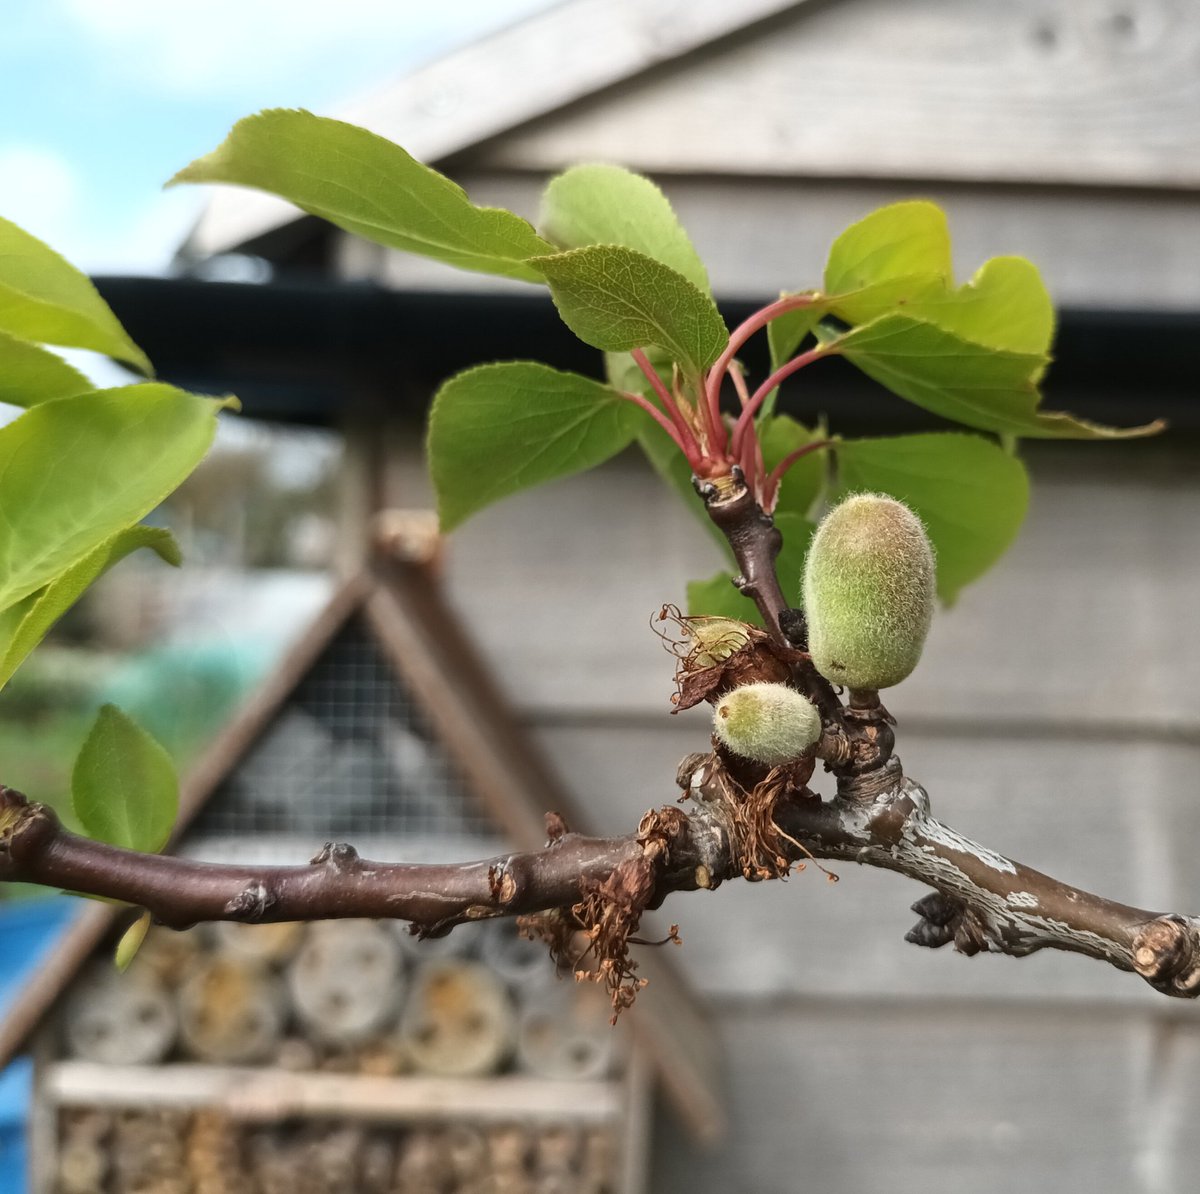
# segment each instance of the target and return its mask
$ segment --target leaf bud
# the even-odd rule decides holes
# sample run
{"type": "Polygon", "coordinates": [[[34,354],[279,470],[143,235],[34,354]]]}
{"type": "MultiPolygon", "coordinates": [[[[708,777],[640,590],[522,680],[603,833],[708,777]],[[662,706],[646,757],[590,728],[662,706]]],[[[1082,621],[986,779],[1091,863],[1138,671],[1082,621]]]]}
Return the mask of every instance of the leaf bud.
{"type": "Polygon", "coordinates": [[[772,767],[794,760],[817,742],[821,734],[820,716],[815,706],[796,690],[782,683],[757,682],[735,688],[721,697],[714,709],[714,732],[719,741],[736,755],[772,767]]]}
{"type": "Polygon", "coordinates": [[[884,495],[866,493],[849,496],[825,516],[812,541],[805,564],[804,600],[809,632],[809,648],[816,670],[829,681],[857,690],[878,690],[898,684],[912,672],[920,657],[931,622],[936,593],[936,578],[933,551],[921,520],[904,504],[884,495]]]}

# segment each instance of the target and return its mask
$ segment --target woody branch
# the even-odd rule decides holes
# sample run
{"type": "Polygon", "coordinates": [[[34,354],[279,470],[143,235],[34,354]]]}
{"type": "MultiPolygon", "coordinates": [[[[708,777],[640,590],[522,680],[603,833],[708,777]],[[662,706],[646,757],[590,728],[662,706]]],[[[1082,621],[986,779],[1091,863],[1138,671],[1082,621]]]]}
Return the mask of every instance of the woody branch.
{"type": "MultiPolygon", "coordinates": [[[[761,785],[720,752],[685,759],[677,778],[685,803],[648,812],[635,832],[605,839],[570,833],[552,813],[546,817],[550,840],[544,849],[455,865],[411,865],[365,860],[347,844],[329,844],[305,866],[222,865],[131,851],[77,836],[63,828],[53,810],[0,787],[0,881],[21,881],[113,899],[148,910],[157,921],[179,929],[200,921],[267,922],[359,917],[407,919],[420,934],[438,934],[470,920],[564,911],[573,925],[589,900],[621,907],[627,929],[674,892],[715,888],[728,879],[764,877],[761,859],[747,841],[744,811],[761,785]]],[[[906,939],[929,948],[950,944],[967,955],[983,951],[1022,956],[1047,948],[1076,952],[1137,973],[1163,994],[1187,998],[1200,996],[1200,917],[1145,911],[1084,892],[998,854],[933,818],[925,789],[904,774],[877,711],[843,707],[832,688],[802,659],[794,669],[794,683],[812,695],[823,716],[824,734],[813,753],[837,779],[837,795],[823,801],[806,788],[807,773],[772,776],[771,846],[783,868],[813,857],[876,866],[909,877],[933,889],[912,906],[920,918],[906,939]]],[[[730,541],[742,572],[740,588],[755,600],[776,642],[803,643],[803,623],[790,616],[773,569],[779,534],[742,485],[721,493],[701,487],[708,512],[730,541]]]]}

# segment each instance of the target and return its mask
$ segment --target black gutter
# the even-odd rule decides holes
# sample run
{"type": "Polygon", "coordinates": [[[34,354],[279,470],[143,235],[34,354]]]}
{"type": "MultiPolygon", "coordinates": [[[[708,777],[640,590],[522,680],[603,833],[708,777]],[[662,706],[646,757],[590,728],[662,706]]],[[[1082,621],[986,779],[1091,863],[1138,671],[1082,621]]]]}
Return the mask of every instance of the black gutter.
{"type": "MultiPolygon", "coordinates": [[[[502,295],[397,292],[373,285],[291,280],[254,284],[154,278],[100,277],[95,282],[136,341],[146,350],[164,379],[201,392],[237,392],[248,416],[324,426],[338,423],[348,404],[372,393],[394,411],[419,421],[433,388],[454,371],[485,361],[528,358],[599,376],[600,356],[566,330],[545,293],[502,295]]],[[[1064,311],[1046,389],[1046,406],[1121,425],[1165,416],[1177,432],[1200,433],[1200,405],[1195,396],[1200,364],[1200,313],[1064,311]]],[[[785,390],[785,407],[802,415],[835,409],[837,429],[901,430],[944,425],[920,410],[887,395],[842,361],[830,360],[785,390]]],[[[753,375],[761,376],[766,364],[759,336],[744,357],[753,375]]],[[[720,304],[731,327],[751,311],[749,303],[720,304]]]]}

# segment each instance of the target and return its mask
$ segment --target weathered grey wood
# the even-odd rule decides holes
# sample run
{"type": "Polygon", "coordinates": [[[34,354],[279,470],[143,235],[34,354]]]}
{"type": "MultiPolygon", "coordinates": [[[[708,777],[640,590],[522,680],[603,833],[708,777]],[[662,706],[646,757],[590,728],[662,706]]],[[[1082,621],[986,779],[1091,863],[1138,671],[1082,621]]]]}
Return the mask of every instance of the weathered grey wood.
{"type": "MultiPolygon", "coordinates": [[[[1190,193],[979,185],[909,179],[850,181],[784,178],[756,179],[665,174],[646,166],[668,195],[707,266],[716,292],[723,297],[766,302],[779,291],[819,285],[830,242],[853,220],[885,204],[911,197],[930,197],[944,206],[950,218],[958,276],[967,278],[990,256],[1018,253],[1036,261],[1053,296],[1064,307],[1193,311],[1200,303],[1200,271],[1190,246],[1200,242],[1200,207],[1190,193]]],[[[376,281],[398,289],[530,292],[527,284],[467,273],[421,258],[392,251],[341,235],[335,239],[335,270],[340,278],[376,281]]],[[[546,175],[489,170],[469,157],[454,173],[478,202],[507,207],[535,220],[546,175]]],[[[556,169],[587,156],[571,153],[556,169]]]]}
{"type": "MultiPolygon", "coordinates": [[[[577,0],[556,6],[465,47],[342,109],[340,116],[400,142],[421,161],[436,161],[597,90],[601,90],[778,12],[803,4],[806,0],[743,0],[734,7],[720,0],[689,0],[685,19],[670,6],[647,5],[637,0],[577,0]]],[[[210,204],[190,238],[188,250],[200,255],[224,251],[295,217],[295,208],[259,194],[226,190],[210,204]]]]}
{"type": "Polygon", "coordinates": [[[1137,1102],[1148,1042],[1136,1018],[1064,1009],[1052,1014],[992,1008],[987,1015],[937,1004],[905,1012],[828,1002],[726,1009],[721,1022],[731,1063],[729,1094],[734,1126],[725,1147],[709,1152],[689,1146],[662,1117],[650,1187],[660,1194],[699,1194],[740,1188],[774,1194],[797,1189],[840,1191],[886,1190],[894,1194],[971,1190],[977,1194],[1010,1194],[1017,1190],[1052,1190],[1066,1194],[1144,1194],[1183,1186],[1151,1186],[1139,1173],[1138,1152],[1144,1138],[1137,1102]]]}
{"type": "MultiPolygon", "coordinates": [[[[888,705],[902,720],[978,734],[986,726],[1041,733],[1047,728],[1124,739],[1169,735],[1186,742],[1200,741],[1200,636],[1185,632],[1194,618],[1194,561],[1200,557],[1200,494],[1189,458],[1167,444],[1110,448],[1093,445],[1025,448],[1034,474],[1033,509],[1017,543],[993,572],[966,590],[955,609],[937,613],[923,662],[911,679],[888,694],[888,705]]],[[[683,603],[685,580],[710,576],[723,562],[699,521],[631,454],[596,472],[513,498],[483,512],[457,532],[448,553],[450,592],[518,706],[532,718],[656,715],[669,709],[671,662],[647,624],[664,600],[683,603]]]]}
{"type": "Polygon", "coordinates": [[[846,0],[840,3],[799,7],[756,37],[753,33],[534,123],[494,141],[486,160],[496,168],[555,168],[568,160],[625,160],[636,166],[671,172],[773,175],[922,178],[1103,185],[1196,187],[1200,179],[1200,9],[1170,0],[1032,0],[999,6],[984,0],[846,0]]]}
{"type": "Polygon", "coordinates": [[[460,1119],[484,1122],[558,1122],[565,1118],[591,1124],[612,1123],[620,1113],[622,1093],[619,1083],[556,1082],[513,1075],[485,1083],[476,1080],[418,1077],[393,1078],[199,1065],[133,1066],[115,1067],[75,1061],[48,1065],[44,1088],[47,1097],[60,1106],[133,1107],[150,1105],[163,1109],[191,1109],[217,1105],[233,1119],[268,1122],[294,1115],[336,1115],[368,1120],[436,1123],[460,1119]]]}

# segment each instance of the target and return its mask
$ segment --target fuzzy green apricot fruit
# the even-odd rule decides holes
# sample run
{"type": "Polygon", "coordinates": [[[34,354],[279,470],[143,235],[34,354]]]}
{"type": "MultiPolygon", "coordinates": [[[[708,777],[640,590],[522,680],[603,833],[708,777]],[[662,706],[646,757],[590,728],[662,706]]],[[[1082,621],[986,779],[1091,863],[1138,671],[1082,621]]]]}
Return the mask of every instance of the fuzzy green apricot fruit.
{"type": "Polygon", "coordinates": [[[884,495],[865,493],[848,496],[823,519],[812,541],[806,561],[803,588],[811,657],[818,672],[831,682],[856,690],[879,690],[899,683],[915,670],[931,623],[936,594],[934,553],[921,520],[904,504],[884,495]]]}
{"type": "Polygon", "coordinates": [[[714,731],[718,740],[734,754],[773,767],[798,758],[821,737],[821,720],[817,709],[800,693],[784,684],[771,682],[756,682],[732,689],[719,700],[714,709],[714,731]]]}

